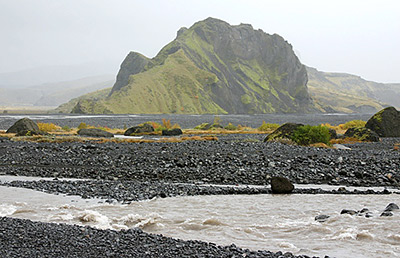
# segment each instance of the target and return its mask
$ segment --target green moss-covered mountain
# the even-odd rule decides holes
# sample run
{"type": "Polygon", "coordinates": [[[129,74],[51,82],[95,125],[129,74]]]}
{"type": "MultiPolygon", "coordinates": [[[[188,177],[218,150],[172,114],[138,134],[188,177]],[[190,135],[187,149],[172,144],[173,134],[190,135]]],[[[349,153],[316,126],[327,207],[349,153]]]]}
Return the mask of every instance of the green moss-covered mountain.
{"type": "Polygon", "coordinates": [[[308,93],[307,84],[307,72],[294,53],[291,45],[278,35],[269,35],[260,30],[254,30],[251,25],[243,24],[236,26],[232,26],[223,21],[211,18],[198,22],[188,29],[182,27],[178,32],[176,39],[164,47],[154,58],[150,59],[136,52],[130,52],[121,65],[117,80],[109,94],[105,97],[82,98],[77,100],[72,112],[81,113],[179,113],[196,114],[211,113],[250,114],[254,113],[297,112],[313,112],[317,111],[308,93]]]}

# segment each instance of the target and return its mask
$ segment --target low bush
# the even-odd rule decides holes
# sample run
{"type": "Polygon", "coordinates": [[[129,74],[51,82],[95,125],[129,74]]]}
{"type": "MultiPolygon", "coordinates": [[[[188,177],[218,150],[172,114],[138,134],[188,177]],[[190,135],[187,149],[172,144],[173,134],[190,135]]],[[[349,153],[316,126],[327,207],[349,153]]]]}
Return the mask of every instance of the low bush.
{"type": "Polygon", "coordinates": [[[273,123],[266,123],[264,120],[262,124],[258,129],[260,131],[272,131],[278,128],[279,126],[279,124],[273,123]]]}
{"type": "Polygon", "coordinates": [[[71,131],[71,128],[68,126],[66,125],[62,127],[62,131],[63,130],[67,132],[71,131]]]}
{"type": "Polygon", "coordinates": [[[365,121],[361,120],[353,120],[349,121],[344,124],[340,124],[339,127],[344,130],[351,128],[358,127],[364,127],[366,123],[365,121]]]}
{"type": "Polygon", "coordinates": [[[300,126],[294,133],[292,137],[293,141],[300,145],[308,145],[316,143],[321,143],[328,144],[330,139],[329,129],[327,127],[319,125],[318,126],[304,125],[305,126],[300,126]]]}
{"type": "Polygon", "coordinates": [[[61,127],[56,125],[52,123],[39,123],[41,122],[37,123],[37,124],[39,128],[39,130],[46,132],[51,132],[60,131],[61,129],[61,127]]]}
{"type": "Polygon", "coordinates": [[[78,127],[78,129],[85,129],[89,127],[85,124],[87,123],[81,122],[78,127]]]}
{"type": "Polygon", "coordinates": [[[231,123],[228,124],[228,125],[224,127],[224,129],[233,131],[238,129],[237,128],[237,127],[231,123]]]}

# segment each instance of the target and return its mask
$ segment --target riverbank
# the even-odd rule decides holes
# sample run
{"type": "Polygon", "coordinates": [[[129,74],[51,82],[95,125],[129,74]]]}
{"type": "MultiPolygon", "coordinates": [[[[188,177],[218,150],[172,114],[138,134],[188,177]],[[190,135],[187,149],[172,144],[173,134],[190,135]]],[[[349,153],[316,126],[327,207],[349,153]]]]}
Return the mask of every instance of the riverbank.
{"type": "Polygon", "coordinates": [[[0,255],[3,257],[263,257],[276,258],[281,257],[290,258],[294,257],[305,258],[309,256],[296,256],[290,253],[283,254],[280,252],[275,253],[267,251],[251,251],[247,249],[242,249],[237,247],[233,244],[229,246],[220,246],[210,243],[192,240],[186,241],[163,236],[145,233],[139,228],[118,231],[108,230],[101,230],[90,227],[85,227],[73,225],[60,224],[36,222],[26,220],[3,217],[0,221],[1,232],[0,233],[0,255]]]}
{"type": "Polygon", "coordinates": [[[398,170],[400,166],[400,152],[393,147],[400,142],[400,138],[384,138],[378,143],[360,143],[347,145],[352,150],[308,147],[284,144],[276,142],[263,142],[265,135],[248,134],[219,136],[219,141],[188,141],[177,143],[116,143],[112,142],[100,143],[91,142],[55,143],[16,142],[3,137],[0,141],[1,153],[0,174],[61,178],[80,178],[102,180],[128,180],[185,183],[240,184],[267,185],[272,176],[283,176],[298,184],[323,184],[357,186],[382,186],[399,187],[400,177],[398,170]]]}

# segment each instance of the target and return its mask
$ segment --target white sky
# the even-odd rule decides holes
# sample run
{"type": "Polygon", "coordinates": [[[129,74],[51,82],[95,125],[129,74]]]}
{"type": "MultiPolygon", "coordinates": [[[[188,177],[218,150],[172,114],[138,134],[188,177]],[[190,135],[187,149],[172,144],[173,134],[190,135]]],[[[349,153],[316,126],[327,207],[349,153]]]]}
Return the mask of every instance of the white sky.
{"type": "Polygon", "coordinates": [[[0,0],[0,72],[9,72],[41,66],[78,64],[90,62],[109,63],[115,68],[110,73],[117,73],[120,64],[129,51],[137,51],[149,57],[153,57],[166,44],[175,38],[177,30],[182,26],[189,27],[197,21],[210,17],[222,19],[233,25],[249,22],[255,28],[271,34],[276,33],[284,37],[295,49],[303,63],[323,71],[352,73],[377,82],[400,82],[400,0],[363,1],[339,0],[335,1],[291,0],[132,0],[0,0]]]}

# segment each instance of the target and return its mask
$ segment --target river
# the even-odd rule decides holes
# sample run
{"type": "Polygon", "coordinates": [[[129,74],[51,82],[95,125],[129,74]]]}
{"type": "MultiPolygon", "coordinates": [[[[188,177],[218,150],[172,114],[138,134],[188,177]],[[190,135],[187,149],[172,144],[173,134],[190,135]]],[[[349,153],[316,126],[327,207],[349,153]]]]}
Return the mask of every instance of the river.
{"type": "Polygon", "coordinates": [[[393,217],[380,217],[382,210],[391,202],[400,203],[400,194],[386,195],[254,195],[178,197],[136,202],[126,205],[115,203],[110,205],[102,200],[85,200],[75,196],[53,195],[27,189],[11,188],[0,186],[0,215],[18,218],[24,218],[38,221],[88,225],[103,229],[112,229],[116,230],[139,227],[145,231],[182,239],[195,239],[225,245],[235,244],[240,247],[256,250],[264,250],[290,252],[297,254],[338,257],[400,257],[400,212],[395,212],[393,217]],[[367,207],[373,216],[369,218],[361,216],[340,215],[341,209],[360,210],[367,207]],[[329,219],[323,223],[315,221],[314,217],[321,214],[330,215],[329,219]]]}

